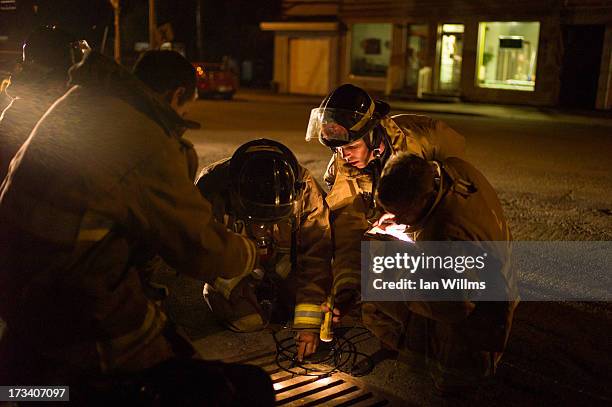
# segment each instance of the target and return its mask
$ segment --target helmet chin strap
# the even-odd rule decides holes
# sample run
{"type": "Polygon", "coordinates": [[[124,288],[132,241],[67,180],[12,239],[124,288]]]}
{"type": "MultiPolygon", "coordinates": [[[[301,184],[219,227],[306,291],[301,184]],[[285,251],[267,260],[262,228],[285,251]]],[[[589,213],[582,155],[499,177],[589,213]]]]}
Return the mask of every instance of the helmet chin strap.
{"type": "Polygon", "coordinates": [[[368,147],[373,155],[373,159],[380,159],[383,154],[383,149],[388,147],[386,141],[385,142],[386,137],[386,133],[384,133],[384,130],[380,129],[378,123],[371,131],[367,143],[368,147]]]}

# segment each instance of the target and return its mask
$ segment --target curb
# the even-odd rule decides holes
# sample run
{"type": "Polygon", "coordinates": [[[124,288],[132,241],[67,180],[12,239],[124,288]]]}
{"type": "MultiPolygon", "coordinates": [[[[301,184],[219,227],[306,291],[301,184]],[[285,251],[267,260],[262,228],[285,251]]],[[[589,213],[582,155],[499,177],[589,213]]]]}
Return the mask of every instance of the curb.
{"type": "MultiPolygon", "coordinates": [[[[570,124],[593,125],[612,127],[612,117],[595,117],[587,115],[564,113],[554,111],[544,112],[537,107],[514,105],[478,105],[474,106],[464,103],[452,103],[410,102],[394,99],[387,99],[392,108],[392,112],[409,112],[427,114],[453,115],[469,117],[498,118],[498,119],[552,122],[570,124]],[[490,111],[495,108],[499,111],[490,111]]],[[[321,97],[307,95],[275,94],[263,91],[246,89],[245,91],[241,90],[236,96],[236,100],[253,101],[268,103],[290,104],[308,104],[316,106],[320,103],[321,97]]]]}

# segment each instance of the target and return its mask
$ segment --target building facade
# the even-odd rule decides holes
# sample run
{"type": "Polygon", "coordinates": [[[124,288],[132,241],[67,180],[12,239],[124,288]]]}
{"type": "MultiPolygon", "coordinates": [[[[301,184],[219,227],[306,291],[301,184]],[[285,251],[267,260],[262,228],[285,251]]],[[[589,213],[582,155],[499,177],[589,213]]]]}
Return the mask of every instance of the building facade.
{"type": "Polygon", "coordinates": [[[612,109],[612,0],[525,0],[477,2],[462,0],[283,0],[282,21],[260,23],[261,30],[275,32],[274,80],[279,92],[322,95],[341,83],[350,82],[380,94],[435,99],[460,99],[464,101],[607,109],[612,109]]]}

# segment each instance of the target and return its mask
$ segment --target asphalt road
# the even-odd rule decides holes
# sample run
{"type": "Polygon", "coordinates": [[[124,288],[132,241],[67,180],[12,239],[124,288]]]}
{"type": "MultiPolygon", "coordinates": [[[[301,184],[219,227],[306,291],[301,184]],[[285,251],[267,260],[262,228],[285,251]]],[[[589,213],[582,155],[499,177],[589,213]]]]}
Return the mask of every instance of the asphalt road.
{"type": "MultiPolygon", "coordinates": [[[[612,240],[612,128],[587,122],[570,124],[549,120],[540,121],[457,115],[430,115],[443,120],[466,137],[469,160],[483,172],[498,192],[516,240],[612,240]]],[[[611,303],[524,302],[518,308],[509,344],[495,384],[480,394],[476,404],[525,405],[551,404],[568,405],[581,403],[611,405],[612,392],[609,386],[612,324],[611,303]]],[[[239,96],[235,101],[198,101],[190,117],[202,123],[202,130],[191,131],[185,136],[195,143],[202,166],[231,155],[240,144],[254,138],[265,137],[282,141],[294,151],[300,161],[320,180],[331,153],[317,142],[304,142],[304,134],[312,104],[299,99],[255,100],[239,96]]],[[[175,292],[169,300],[169,313],[193,335],[203,353],[213,358],[217,355],[230,356],[262,346],[266,339],[260,335],[243,336],[225,333],[208,334],[217,330],[203,323],[209,317],[202,307],[199,283],[185,279],[177,280],[161,276],[175,292]]],[[[403,363],[385,360],[364,381],[413,404],[440,404],[428,391],[428,384],[413,378],[403,363]]]]}

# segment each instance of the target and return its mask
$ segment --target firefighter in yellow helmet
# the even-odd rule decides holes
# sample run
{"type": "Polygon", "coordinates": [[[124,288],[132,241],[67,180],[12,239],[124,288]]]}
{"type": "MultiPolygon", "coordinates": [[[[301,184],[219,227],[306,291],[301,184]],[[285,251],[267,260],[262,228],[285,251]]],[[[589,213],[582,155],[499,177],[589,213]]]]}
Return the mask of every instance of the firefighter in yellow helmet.
{"type": "Polygon", "coordinates": [[[350,84],[344,84],[332,91],[322,102],[320,107],[312,110],[305,140],[317,139],[334,152],[324,178],[330,190],[326,198],[332,221],[334,247],[333,262],[333,292],[336,306],[341,308],[359,296],[360,272],[360,244],[363,234],[382,215],[373,198],[382,168],[388,159],[400,152],[409,152],[430,160],[464,155],[465,145],[464,138],[445,123],[425,116],[410,114],[389,116],[390,106],[385,102],[373,99],[362,89],[350,84]]]}
{"type": "Polygon", "coordinates": [[[331,285],[331,233],[328,210],[324,201],[324,194],[307,169],[300,165],[291,151],[281,143],[272,140],[260,139],[251,141],[238,148],[231,158],[223,160],[204,169],[196,184],[204,196],[212,203],[214,217],[233,231],[245,235],[257,242],[261,268],[232,279],[217,278],[213,284],[205,285],[205,296],[215,315],[232,330],[242,332],[260,329],[269,321],[283,322],[293,314],[293,325],[298,345],[298,360],[316,351],[321,320],[320,304],[324,301],[331,285]]]}

